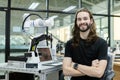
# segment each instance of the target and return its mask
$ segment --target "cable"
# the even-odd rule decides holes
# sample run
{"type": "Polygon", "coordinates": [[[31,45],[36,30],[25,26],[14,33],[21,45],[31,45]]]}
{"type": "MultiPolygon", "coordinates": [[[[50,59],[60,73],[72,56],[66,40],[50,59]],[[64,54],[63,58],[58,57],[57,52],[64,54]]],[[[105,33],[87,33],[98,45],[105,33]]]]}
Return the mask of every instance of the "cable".
{"type": "Polygon", "coordinates": [[[29,17],[33,15],[35,15],[39,17],[39,18],[43,20],[43,19],[40,15],[33,13],[30,14],[26,17],[25,18],[23,21],[22,26],[22,31],[25,32],[24,27],[25,22],[27,19],[29,17]]]}

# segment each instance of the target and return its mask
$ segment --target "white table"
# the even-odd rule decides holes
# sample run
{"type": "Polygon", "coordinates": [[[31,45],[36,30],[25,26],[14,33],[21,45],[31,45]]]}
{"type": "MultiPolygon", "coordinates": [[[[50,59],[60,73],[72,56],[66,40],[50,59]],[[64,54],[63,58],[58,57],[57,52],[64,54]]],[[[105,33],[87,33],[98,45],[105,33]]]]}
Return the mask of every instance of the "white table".
{"type": "Polygon", "coordinates": [[[12,66],[8,66],[7,64],[9,63],[0,63],[0,71],[6,72],[5,73],[6,78],[4,79],[9,80],[9,73],[12,72],[16,72],[27,73],[31,73],[36,75],[40,77],[38,78],[41,80],[47,80],[46,75],[55,71],[58,71],[62,69],[62,65],[56,66],[42,66],[39,68],[20,68],[12,66]]]}

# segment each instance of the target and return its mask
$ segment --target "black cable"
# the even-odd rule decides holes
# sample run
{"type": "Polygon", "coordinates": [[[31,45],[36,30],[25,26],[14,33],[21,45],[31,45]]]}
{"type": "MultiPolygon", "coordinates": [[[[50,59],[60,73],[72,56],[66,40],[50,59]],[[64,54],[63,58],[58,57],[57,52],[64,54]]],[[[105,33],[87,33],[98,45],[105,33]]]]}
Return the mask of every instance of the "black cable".
{"type": "Polygon", "coordinates": [[[22,26],[22,31],[25,32],[24,27],[25,22],[27,19],[29,17],[33,15],[35,15],[42,19],[43,19],[40,15],[33,13],[32,13],[27,16],[26,17],[23,21],[22,26]]]}

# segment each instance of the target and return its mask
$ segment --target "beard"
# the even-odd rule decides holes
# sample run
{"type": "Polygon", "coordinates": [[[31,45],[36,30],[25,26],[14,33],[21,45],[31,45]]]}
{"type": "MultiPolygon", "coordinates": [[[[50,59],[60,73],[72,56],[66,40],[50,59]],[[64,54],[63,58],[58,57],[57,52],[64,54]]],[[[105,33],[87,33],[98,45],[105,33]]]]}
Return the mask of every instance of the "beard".
{"type": "Polygon", "coordinates": [[[88,27],[85,29],[81,29],[80,26],[82,25],[79,25],[79,29],[81,32],[85,32],[90,29],[91,25],[92,24],[86,24],[88,23],[84,24],[88,27]]]}

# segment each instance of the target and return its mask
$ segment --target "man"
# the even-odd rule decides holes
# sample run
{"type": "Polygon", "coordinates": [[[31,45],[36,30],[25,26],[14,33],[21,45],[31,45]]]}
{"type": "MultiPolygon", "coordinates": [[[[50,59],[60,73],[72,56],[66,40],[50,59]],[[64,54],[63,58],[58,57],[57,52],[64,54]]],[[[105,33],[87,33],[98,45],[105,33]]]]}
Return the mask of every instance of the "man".
{"type": "Polygon", "coordinates": [[[73,29],[72,30],[72,39],[71,39],[66,43],[65,50],[65,55],[63,61],[63,72],[65,76],[71,76],[71,80],[100,80],[104,74],[105,68],[106,70],[107,60],[107,42],[103,39],[97,36],[95,22],[93,18],[92,14],[89,10],[85,9],[81,9],[76,12],[75,20],[73,29]]]}

